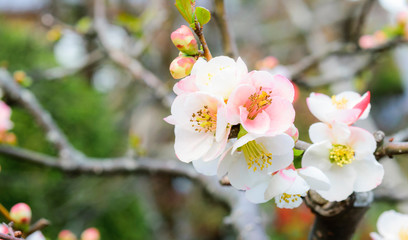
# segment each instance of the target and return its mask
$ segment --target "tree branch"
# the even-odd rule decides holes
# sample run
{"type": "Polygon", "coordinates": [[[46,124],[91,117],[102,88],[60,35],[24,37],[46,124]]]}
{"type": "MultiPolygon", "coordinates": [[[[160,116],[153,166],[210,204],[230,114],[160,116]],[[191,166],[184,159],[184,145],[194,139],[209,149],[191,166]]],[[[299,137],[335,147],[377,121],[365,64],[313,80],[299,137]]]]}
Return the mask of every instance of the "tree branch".
{"type": "Polygon", "coordinates": [[[194,31],[199,39],[200,42],[204,51],[204,56],[206,59],[208,61],[212,59],[212,56],[206,41],[204,35],[203,31],[203,27],[199,25],[200,24],[196,22],[194,31]]]}
{"type": "Polygon", "coordinates": [[[229,27],[228,24],[226,12],[225,7],[224,0],[214,0],[214,6],[215,4],[214,12],[214,16],[219,27],[221,34],[223,45],[223,51],[226,55],[234,58],[235,59],[239,57],[237,47],[229,27]]]}

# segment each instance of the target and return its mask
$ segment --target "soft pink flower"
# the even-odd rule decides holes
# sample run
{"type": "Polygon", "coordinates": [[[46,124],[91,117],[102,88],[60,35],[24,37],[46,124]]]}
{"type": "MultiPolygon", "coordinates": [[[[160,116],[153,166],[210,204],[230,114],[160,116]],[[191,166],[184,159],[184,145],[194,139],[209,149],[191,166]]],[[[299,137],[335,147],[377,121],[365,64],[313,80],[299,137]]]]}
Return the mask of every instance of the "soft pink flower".
{"type": "Polygon", "coordinates": [[[360,37],[359,42],[359,46],[364,49],[367,49],[376,47],[378,45],[376,39],[371,35],[364,35],[360,37]]]}
{"type": "Polygon", "coordinates": [[[75,234],[68,230],[63,230],[59,232],[58,236],[58,240],[77,240],[77,236],[76,238],[75,234]]]}
{"type": "Polygon", "coordinates": [[[355,92],[347,91],[330,97],[324,94],[318,93],[311,93],[309,98],[307,98],[307,104],[311,113],[318,119],[324,123],[331,124],[335,121],[345,123],[351,125],[359,119],[363,119],[367,117],[369,113],[371,107],[370,102],[370,92],[367,92],[362,96],[355,92]]]}
{"type": "Polygon", "coordinates": [[[282,133],[288,129],[293,124],[295,113],[292,103],[294,96],[294,88],[290,81],[281,75],[277,75],[273,76],[267,72],[263,71],[253,71],[248,74],[246,79],[232,93],[227,104],[227,110],[229,122],[234,125],[240,123],[248,133],[274,135],[282,133]]]}

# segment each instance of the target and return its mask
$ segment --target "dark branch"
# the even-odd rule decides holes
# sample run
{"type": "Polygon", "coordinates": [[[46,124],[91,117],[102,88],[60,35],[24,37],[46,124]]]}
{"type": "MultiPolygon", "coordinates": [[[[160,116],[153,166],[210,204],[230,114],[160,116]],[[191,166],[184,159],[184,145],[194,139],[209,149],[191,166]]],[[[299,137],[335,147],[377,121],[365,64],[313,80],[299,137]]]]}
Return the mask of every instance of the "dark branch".
{"type": "Polygon", "coordinates": [[[214,6],[215,4],[214,12],[215,12],[214,16],[219,27],[221,34],[223,45],[223,51],[225,55],[232,57],[235,59],[238,58],[238,50],[228,24],[226,12],[225,7],[224,0],[214,0],[214,6]]]}

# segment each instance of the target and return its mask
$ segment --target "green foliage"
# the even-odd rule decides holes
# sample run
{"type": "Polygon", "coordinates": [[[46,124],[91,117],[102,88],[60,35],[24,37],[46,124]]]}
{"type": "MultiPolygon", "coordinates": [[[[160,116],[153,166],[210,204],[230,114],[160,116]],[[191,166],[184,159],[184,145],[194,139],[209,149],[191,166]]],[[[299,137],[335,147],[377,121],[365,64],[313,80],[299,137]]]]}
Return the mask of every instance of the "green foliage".
{"type": "Polygon", "coordinates": [[[294,148],[293,151],[294,155],[294,159],[293,162],[296,169],[301,168],[301,162],[304,151],[305,150],[299,150],[294,148]]]}
{"type": "Polygon", "coordinates": [[[206,24],[210,21],[211,17],[211,14],[209,10],[203,7],[197,7],[195,13],[197,20],[200,24],[202,26],[206,24]]]}
{"type": "Polygon", "coordinates": [[[391,58],[391,56],[387,56],[377,68],[373,71],[372,75],[365,76],[372,81],[369,82],[369,87],[373,96],[383,96],[395,94],[402,94],[402,87],[401,78],[398,70],[395,64],[391,58]]]}
{"type": "Polygon", "coordinates": [[[190,24],[194,23],[194,16],[195,0],[176,0],[175,3],[175,5],[178,10],[185,20],[190,24]]]}

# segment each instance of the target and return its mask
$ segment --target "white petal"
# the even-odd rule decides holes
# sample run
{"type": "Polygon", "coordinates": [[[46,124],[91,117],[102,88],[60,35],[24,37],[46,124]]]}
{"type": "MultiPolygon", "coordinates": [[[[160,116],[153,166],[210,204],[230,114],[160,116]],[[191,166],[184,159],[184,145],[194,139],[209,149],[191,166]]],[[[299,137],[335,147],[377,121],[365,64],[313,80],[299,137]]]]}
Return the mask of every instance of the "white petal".
{"type": "MultiPolygon", "coordinates": [[[[298,195],[304,196],[306,193],[310,188],[310,187],[307,183],[302,177],[297,174],[295,180],[289,189],[286,190],[285,193],[293,195],[300,194],[298,195]]],[[[295,172],[297,173],[296,170],[295,172]]]]}
{"type": "Polygon", "coordinates": [[[300,206],[302,202],[302,198],[297,195],[292,195],[288,198],[284,199],[283,196],[284,195],[277,195],[279,196],[275,197],[275,202],[278,208],[283,208],[292,209],[300,206]]]}
{"type": "Polygon", "coordinates": [[[399,232],[404,225],[408,222],[408,216],[394,211],[395,210],[390,210],[381,214],[377,222],[377,228],[379,233],[386,239],[396,239],[400,238],[398,236],[399,232]]]}
{"type": "Polygon", "coordinates": [[[319,93],[311,93],[309,98],[307,98],[307,104],[310,111],[316,118],[323,122],[328,122],[331,120],[326,117],[328,112],[331,112],[335,110],[334,106],[332,104],[331,98],[326,95],[319,93]]]}
{"type": "Polygon", "coordinates": [[[271,173],[272,173],[285,168],[289,166],[293,161],[294,156],[292,151],[290,152],[285,153],[287,154],[275,155],[272,154],[272,164],[267,168],[266,172],[271,173]]]}
{"type": "Polygon", "coordinates": [[[270,199],[265,199],[265,192],[267,188],[268,184],[268,180],[266,178],[266,180],[256,185],[250,189],[245,192],[246,197],[250,202],[258,204],[259,203],[263,203],[269,200],[270,199]]]}
{"type": "Polygon", "coordinates": [[[357,173],[356,179],[354,185],[354,191],[358,192],[362,192],[369,191],[381,184],[384,174],[384,169],[382,165],[375,159],[372,154],[369,158],[359,161],[355,161],[350,165],[354,168],[357,173]]]}
{"type": "Polygon", "coordinates": [[[217,142],[213,142],[212,146],[202,158],[203,161],[210,161],[214,159],[219,157],[225,150],[226,149],[227,141],[228,136],[224,136],[226,137],[221,141],[217,142]]]}
{"type": "Polygon", "coordinates": [[[186,162],[190,162],[194,160],[198,159],[205,155],[211,147],[214,141],[214,137],[210,134],[202,134],[194,131],[188,130],[176,125],[175,128],[175,144],[174,146],[176,155],[181,161],[186,162]]]}
{"type": "Polygon", "coordinates": [[[309,129],[309,136],[312,142],[315,143],[328,140],[331,141],[331,136],[330,129],[329,125],[325,124],[321,122],[319,122],[311,125],[309,129]]]}
{"type": "Polygon", "coordinates": [[[255,183],[259,181],[263,174],[260,172],[255,172],[251,169],[248,169],[248,166],[245,159],[243,155],[238,153],[239,154],[234,154],[236,158],[230,165],[228,172],[228,177],[232,186],[238,189],[245,190],[247,190],[251,188],[255,183]]]}
{"type": "Polygon", "coordinates": [[[372,239],[373,240],[383,240],[385,239],[378,234],[374,232],[372,232],[371,231],[370,236],[372,239]]]}
{"type": "MultiPolygon", "coordinates": [[[[220,156],[220,160],[218,164],[217,173],[218,178],[221,178],[225,176],[230,168],[231,163],[232,164],[236,157],[235,155],[230,154],[231,152],[232,147],[231,146],[226,148],[228,149],[220,156]]],[[[228,145],[230,145],[229,143],[228,145]]]]}
{"type": "Polygon", "coordinates": [[[266,136],[255,139],[257,143],[262,143],[268,151],[274,154],[278,155],[287,154],[288,152],[292,152],[292,150],[294,146],[294,141],[289,135],[285,134],[281,134],[270,137],[266,136]]]}
{"type": "Polygon", "coordinates": [[[227,129],[228,124],[227,119],[227,112],[225,104],[219,104],[219,106],[217,110],[217,117],[216,136],[216,141],[220,141],[224,139],[225,139],[226,135],[228,138],[229,133],[231,128],[229,126],[227,129]]]}
{"type": "Polygon", "coordinates": [[[310,185],[311,189],[318,190],[329,190],[330,186],[330,182],[326,175],[320,170],[318,168],[312,167],[308,167],[299,169],[298,170],[299,175],[304,178],[306,182],[310,185]]]}
{"type": "Polygon", "coordinates": [[[356,174],[354,170],[348,166],[339,167],[335,165],[328,171],[324,171],[324,172],[330,181],[331,185],[330,189],[327,191],[316,190],[321,196],[329,201],[340,201],[344,200],[353,193],[354,183],[356,176],[356,174]]]}
{"type": "Polygon", "coordinates": [[[296,174],[294,170],[288,171],[284,171],[282,170],[272,176],[265,193],[265,199],[270,199],[279,195],[283,193],[291,187],[296,178],[296,174]]]}
{"type": "Polygon", "coordinates": [[[330,149],[332,148],[332,144],[328,141],[324,141],[322,142],[313,144],[305,151],[303,156],[302,159],[302,167],[307,167],[312,166],[317,168],[323,171],[328,170],[332,165],[332,164],[329,159],[330,149]]]}
{"type": "Polygon", "coordinates": [[[348,140],[348,144],[353,148],[356,153],[356,158],[364,157],[364,156],[368,155],[372,155],[376,149],[377,145],[373,135],[371,133],[364,129],[356,127],[350,127],[351,133],[350,139],[348,140]]]}
{"type": "Polygon", "coordinates": [[[209,176],[213,176],[217,174],[218,159],[216,159],[209,161],[204,161],[201,159],[196,160],[192,161],[193,165],[197,172],[209,176]]]}

